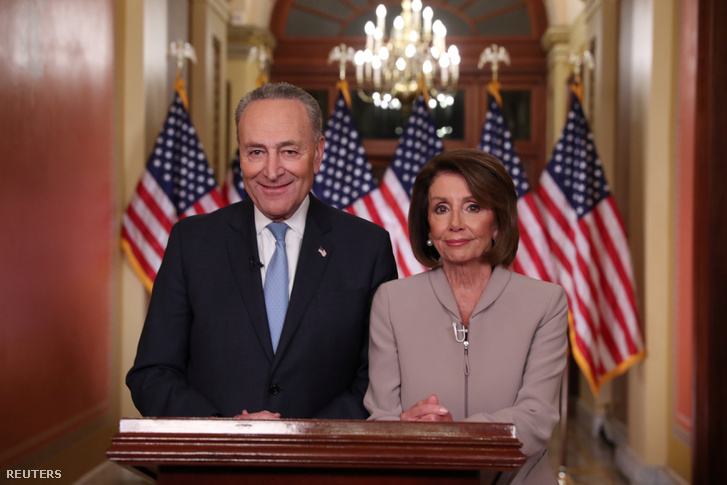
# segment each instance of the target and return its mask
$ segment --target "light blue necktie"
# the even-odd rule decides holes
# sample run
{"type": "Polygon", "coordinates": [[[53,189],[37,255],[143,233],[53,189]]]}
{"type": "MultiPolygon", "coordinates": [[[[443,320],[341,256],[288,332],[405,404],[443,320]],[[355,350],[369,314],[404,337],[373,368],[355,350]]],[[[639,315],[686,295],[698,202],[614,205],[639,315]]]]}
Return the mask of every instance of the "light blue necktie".
{"type": "Polygon", "coordinates": [[[289,297],[289,287],[288,264],[286,252],[285,235],[288,228],[288,224],[277,222],[272,222],[266,226],[274,236],[276,241],[275,250],[265,275],[264,294],[273,349],[276,352],[283,326],[287,309],[289,297]]]}

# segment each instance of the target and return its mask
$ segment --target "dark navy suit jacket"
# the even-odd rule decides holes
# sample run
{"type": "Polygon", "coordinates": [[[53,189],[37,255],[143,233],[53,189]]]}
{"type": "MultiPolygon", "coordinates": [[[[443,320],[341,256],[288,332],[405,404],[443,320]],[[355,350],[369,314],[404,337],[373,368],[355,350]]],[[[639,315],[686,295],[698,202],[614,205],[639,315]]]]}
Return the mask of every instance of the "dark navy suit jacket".
{"type": "Polygon", "coordinates": [[[362,403],[368,384],[368,336],[370,304],[379,284],[398,277],[388,232],[378,226],[328,206],[312,196],[293,287],[277,353],[273,353],[267,320],[260,271],[252,202],[248,200],[225,207],[212,213],[181,219],[173,228],[154,287],[135,362],[126,379],[136,406],[144,416],[234,416],[243,410],[280,412],[283,418],[322,418],[355,419],[369,416],[362,403]]]}

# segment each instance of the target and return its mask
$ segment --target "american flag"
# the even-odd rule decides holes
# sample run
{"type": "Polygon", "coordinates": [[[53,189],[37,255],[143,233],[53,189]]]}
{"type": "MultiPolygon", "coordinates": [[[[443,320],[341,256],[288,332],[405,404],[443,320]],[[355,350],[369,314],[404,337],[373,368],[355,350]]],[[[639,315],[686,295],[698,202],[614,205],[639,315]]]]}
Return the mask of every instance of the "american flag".
{"type": "Polygon", "coordinates": [[[329,119],[325,132],[326,144],[320,169],[314,180],[313,192],[319,199],[337,208],[356,214],[353,204],[377,188],[377,183],[365,154],[359,134],[353,122],[351,114],[342,92],[339,91],[333,114],[329,119]]]}
{"type": "Polygon", "coordinates": [[[225,205],[234,203],[247,198],[247,194],[243,183],[238,147],[232,162],[226,175],[222,190],[222,194],[224,198],[225,205]]]}
{"type": "Polygon", "coordinates": [[[400,141],[393,161],[385,173],[380,187],[376,187],[376,181],[372,174],[348,107],[343,97],[339,94],[334,113],[330,119],[325,134],[327,141],[322,166],[316,178],[313,190],[317,197],[348,212],[375,223],[387,229],[390,235],[400,277],[412,275],[425,269],[414,257],[409,243],[407,218],[413,182],[421,167],[433,156],[444,149],[437,135],[432,118],[422,97],[414,103],[406,131],[400,141]]]}
{"type": "Polygon", "coordinates": [[[378,220],[370,219],[386,228],[390,233],[400,278],[425,271],[425,267],[420,264],[413,255],[408,235],[408,226],[407,219],[414,180],[425,163],[434,156],[445,149],[436,132],[434,121],[422,95],[413,104],[411,113],[404,133],[400,140],[395,152],[394,158],[384,175],[380,188],[371,195],[375,207],[379,209],[377,216],[378,220]]]}
{"type": "Polygon", "coordinates": [[[178,219],[191,215],[211,212],[224,205],[222,197],[186,109],[178,92],[168,112],[167,117],[133,196],[123,216],[122,225],[121,245],[135,271],[150,292],[163,256],[172,226],[178,219]]]}
{"type": "Polygon", "coordinates": [[[519,221],[520,241],[512,270],[528,276],[546,281],[555,281],[555,271],[551,257],[550,246],[536,201],[532,193],[520,160],[514,149],[511,133],[506,124],[498,101],[499,93],[495,87],[491,86],[492,93],[488,96],[488,109],[478,148],[495,156],[501,160],[512,178],[517,192],[518,200],[517,205],[519,221]]]}
{"type": "Polygon", "coordinates": [[[582,106],[577,96],[573,94],[571,107],[566,123],[536,192],[545,207],[543,218],[551,238],[558,280],[567,293],[572,317],[570,332],[571,345],[576,361],[588,380],[595,395],[602,384],[645,357],[644,342],[636,306],[630,253],[622,220],[608,186],[582,106]]]}

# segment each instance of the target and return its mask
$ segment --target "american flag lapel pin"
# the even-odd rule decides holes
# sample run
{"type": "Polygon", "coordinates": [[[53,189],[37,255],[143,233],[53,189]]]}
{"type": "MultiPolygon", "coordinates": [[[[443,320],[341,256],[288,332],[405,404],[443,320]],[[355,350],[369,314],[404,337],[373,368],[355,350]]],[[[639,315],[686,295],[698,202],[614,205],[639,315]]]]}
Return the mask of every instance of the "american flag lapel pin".
{"type": "Polygon", "coordinates": [[[319,254],[323,257],[325,258],[327,255],[327,254],[326,250],[321,247],[319,247],[318,250],[319,254]]]}

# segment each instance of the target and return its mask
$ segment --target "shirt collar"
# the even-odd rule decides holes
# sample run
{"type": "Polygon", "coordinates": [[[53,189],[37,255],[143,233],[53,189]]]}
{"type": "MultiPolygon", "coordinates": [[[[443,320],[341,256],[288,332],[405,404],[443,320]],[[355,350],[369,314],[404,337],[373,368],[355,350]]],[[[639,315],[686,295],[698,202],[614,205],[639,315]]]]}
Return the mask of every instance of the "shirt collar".
{"type": "MultiPolygon", "coordinates": [[[[284,221],[297,236],[302,239],[305,227],[305,223],[310,202],[310,197],[306,196],[297,210],[290,218],[284,221]]],[[[259,236],[269,223],[274,222],[268,218],[255,206],[254,209],[254,215],[256,234],[259,236]]]]}

